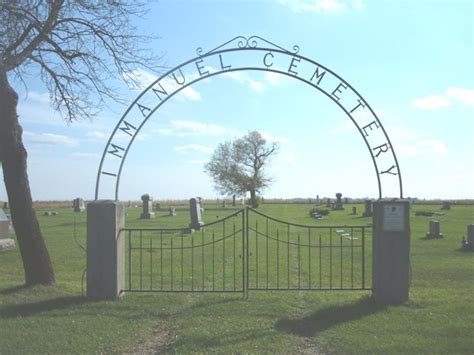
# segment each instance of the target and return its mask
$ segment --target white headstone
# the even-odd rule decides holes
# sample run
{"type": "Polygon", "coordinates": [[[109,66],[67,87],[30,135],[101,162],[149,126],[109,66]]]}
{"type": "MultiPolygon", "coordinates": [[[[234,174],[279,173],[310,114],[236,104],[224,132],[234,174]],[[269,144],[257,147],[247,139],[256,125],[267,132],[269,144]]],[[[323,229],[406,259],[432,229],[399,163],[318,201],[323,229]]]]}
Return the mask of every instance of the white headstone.
{"type": "Polygon", "coordinates": [[[0,207],[0,239],[9,237],[8,236],[9,232],[10,221],[4,211],[0,207]]]}

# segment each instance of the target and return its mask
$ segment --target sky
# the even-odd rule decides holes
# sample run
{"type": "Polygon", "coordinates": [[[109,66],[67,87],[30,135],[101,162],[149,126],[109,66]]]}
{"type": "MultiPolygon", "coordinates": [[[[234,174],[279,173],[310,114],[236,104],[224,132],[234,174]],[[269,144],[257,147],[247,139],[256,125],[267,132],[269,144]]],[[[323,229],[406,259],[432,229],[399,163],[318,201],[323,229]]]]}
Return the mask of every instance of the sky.
{"type": "MultiPolygon", "coordinates": [[[[275,0],[267,1],[149,1],[147,17],[135,21],[139,32],[160,37],[149,44],[154,53],[163,55],[163,66],[171,69],[195,57],[198,46],[206,52],[238,36],[258,36],[289,50],[298,45],[300,54],[335,72],[360,93],[380,119],[398,159],[405,197],[455,199],[474,198],[474,3],[470,1],[275,0]]],[[[262,193],[265,198],[314,198],[318,195],[332,197],[339,191],[346,197],[378,197],[377,177],[368,148],[354,123],[335,102],[313,87],[291,77],[263,71],[238,71],[214,76],[197,82],[176,94],[151,115],[138,133],[124,163],[119,186],[119,200],[138,200],[143,193],[150,193],[156,200],[195,197],[222,198],[203,169],[218,144],[241,136],[251,130],[258,130],[269,142],[279,142],[279,152],[271,160],[267,170],[274,183],[262,193]]],[[[67,125],[51,107],[49,95],[32,68],[27,93],[21,84],[14,84],[20,96],[18,111],[28,153],[28,171],[34,200],[93,199],[100,160],[109,138],[128,105],[109,103],[93,121],[86,119],[67,125]]],[[[143,82],[139,87],[116,82],[120,97],[130,104],[159,75],[139,69],[133,74],[143,82]]],[[[398,177],[383,192],[383,197],[398,197],[398,177]]],[[[99,198],[113,198],[113,187],[100,190],[99,198]]],[[[7,200],[4,185],[0,183],[0,200],[7,200]]],[[[194,72],[186,72],[189,77],[199,75],[196,67],[194,72]]],[[[245,57],[231,58],[235,65],[245,57]]],[[[208,69],[212,70],[212,64],[203,63],[208,69]]]]}

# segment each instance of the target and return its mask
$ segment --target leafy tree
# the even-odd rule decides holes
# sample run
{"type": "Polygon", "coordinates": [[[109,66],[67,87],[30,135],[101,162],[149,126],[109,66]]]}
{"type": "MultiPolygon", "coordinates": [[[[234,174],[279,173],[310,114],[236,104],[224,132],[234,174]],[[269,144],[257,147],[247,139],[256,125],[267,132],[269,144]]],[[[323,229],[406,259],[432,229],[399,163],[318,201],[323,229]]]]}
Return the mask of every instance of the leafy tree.
{"type": "Polygon", "coordinates": [[[277,143],[268,143],[258,131],[250,131],[244,137],[222,143],[217,147],[212,156],[210,161],[205,165],[205,170],[212,178],[218,191],[224,194],[236,194],[241,195],[250,192],[251,204],[254,208],[258,206],[257,202],[256,193],[261,191],[268,186],[273,181],[265,173],[265,169],[269,162],[271,156],[278,152],[279,147],[277,143]]]}
{"type": "Polygon", "coordinates": [[[25,271],[26,285],[54,283],[54,274],[50,259],[33,207],[27,172],[27,153],[22,141],[22,132],[17,113],[18,95],[8,81],[15,79],[27,88],[31,69],[35,67],[50,94],[52,107],[61,113],[67,122],[71,122],[81,118],[90,118],[97,114],[105,99],[119,100],[111,83],[115,79],[134,80],[133,71],[139,67],[157,70],[159,58],[147,55],[143,45],[149,42],[150,37],[137,35],[131,19],[143,15],[145,10],[140,2],[117,0],[1,0],[0,5],[0,159],[13,222],[25,271]]]}

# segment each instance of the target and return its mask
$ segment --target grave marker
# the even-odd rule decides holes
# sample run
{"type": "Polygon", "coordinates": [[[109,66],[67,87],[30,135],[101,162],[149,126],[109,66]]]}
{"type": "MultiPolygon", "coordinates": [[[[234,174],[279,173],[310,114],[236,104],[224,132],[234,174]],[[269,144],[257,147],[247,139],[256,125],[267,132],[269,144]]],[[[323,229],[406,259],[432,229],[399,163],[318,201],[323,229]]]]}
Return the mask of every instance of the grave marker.
{"type": "Polygon", "coordinates": [[[469,248],[474,249],[474,224],[471,224],[467,226],[467,244],[471,247],[469,248]]]}
{"type": "Polygon", "coordinates": [[[236,196],[237,195],[233,194],[232,199],[232,206],[235,207],[236,205],[236,196]]]}
{"type": "Polygon", "coordinates": [[[344,209],[342,201],[342,193],[336,193],[336,200],[335,204],[332,209],[335,210],[342,210],[344,209]]]}
{"type": "Polygon", "coordinates": [[[73,200],[73,206],[74,212],[79,213],[79,212],[83,212],[85,209],[85,207],[84,202],[82,198],[77,198],[73,200]]]}
{"type": "Polygon", "coordinates": [[[153,199],[149,194],[145,194],[141,196],[142,202],[143,200],[142,209],[142,213],[140,217],[142,219],[150,219],[155,217],[155,213],[153,211],[153,199]]]}
{"type": "Polygon", "coordinates": [[[429,222],[429,232],[426,233],[426,237],[429,238],[440,238],[444,235],[441,233],[440,232],[440,222],[435,220],[433,220],[429,222]]]}
{"type": "Polygon", "coordinates": [[[191,220],[190,227],[191,229],[200,230],[201,228],[204,224],[202,220],[201,212],[201,208],[199,203],[197,199],[192,197],[189,201],[190,205],[190,214],[191,220]]]}
{"type": "Polygon", "coordinates": [[[446,201],[443,201],[441,209],[444,210],[450,210],[450,202],[446,201]]]}
{"type": "Polygon", "coordinates": [[[5,238],[7,238],[9,233],[10,220],[9,219],[5,213],[3,209],[0,209],[0,239],[5,238]]]}
{"type": "Polygon", "coordinates": [[[172,217],[176,216],[176,211],[175,207],[170,207],[169,210],[169,216],[173,216],[172,217]]]}
{"type": "Polygon", "coordinates": [[[365,211],[364,209],[363,217],[368,217],[372,216],[372,200],[367,199],[366,201],[365,199],[365,206],[364,204],[365,211]]]}

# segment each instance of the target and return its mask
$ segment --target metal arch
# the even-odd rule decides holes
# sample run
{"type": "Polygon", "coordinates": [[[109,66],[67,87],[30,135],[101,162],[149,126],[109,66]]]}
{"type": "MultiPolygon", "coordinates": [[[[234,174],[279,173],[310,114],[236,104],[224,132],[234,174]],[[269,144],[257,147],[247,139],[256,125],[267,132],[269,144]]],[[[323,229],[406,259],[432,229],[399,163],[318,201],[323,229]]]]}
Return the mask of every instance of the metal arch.
{"type": "MultiPolygon", "coordinates": [[[[249,51],[273,52],[302,59],[328,72],[338,79],[354,92],[357,96],[361,98],[364,104],[370,111],[383,133],[390,147],[392,155],[394,159],[398,173],[400,198],[403,198],[403,194],[401,173],[397,158],[391,142],[381,122],[371,107],[359,92],[351,85],[336,73],[330,69],[313,60],[298,54],[299,50],[299,46],[294,46],[292,51],[287,50],[257,36],[247,38],[239,36],[210,51],[203,54],[201,48],[197,49],[198,56],[191,59],[173,68],[161,76],[141,92],[137,97],[129,106],[115,127],[107,142],[102,155],[97,175],[95,195],[95,199],[98,199],[99,187],[102,169],[105,158],[112,139],[130,111],[147,92],[156,84],[174,72],[195,61],[208,57],[230,52],[249,51]],[[261,47],[257,47],[257,38],[271,45],[275,48],[261,47]],[[220,49],[238,39],[238,48],[220,49]]],[[[369,150],[376,173],[379,193],[379,198],[382,198],[382,189],[379,170],[374,156],[371,151],[371,146],[362,131],[346,108],[320,87],[304,78],[296,76],[280,70],[275,70],[270,68],[254,67],[241,67],[207,74],[180,86],[177,90],[168,95],[153,109],[148,114],[136,129],[125,150],[117,174],[115,190],[115,199],[118,200],[118,192],[123,165],[126,159],[129,150],[138,134],[143,126],[154,113],[157,110],[170,98],[187,87],[199,81],[228,72],[253,70],[258,71],[274,72],[297,79],[317,89],[328,97],[340,107],[357,127],[369,150]]]]}

